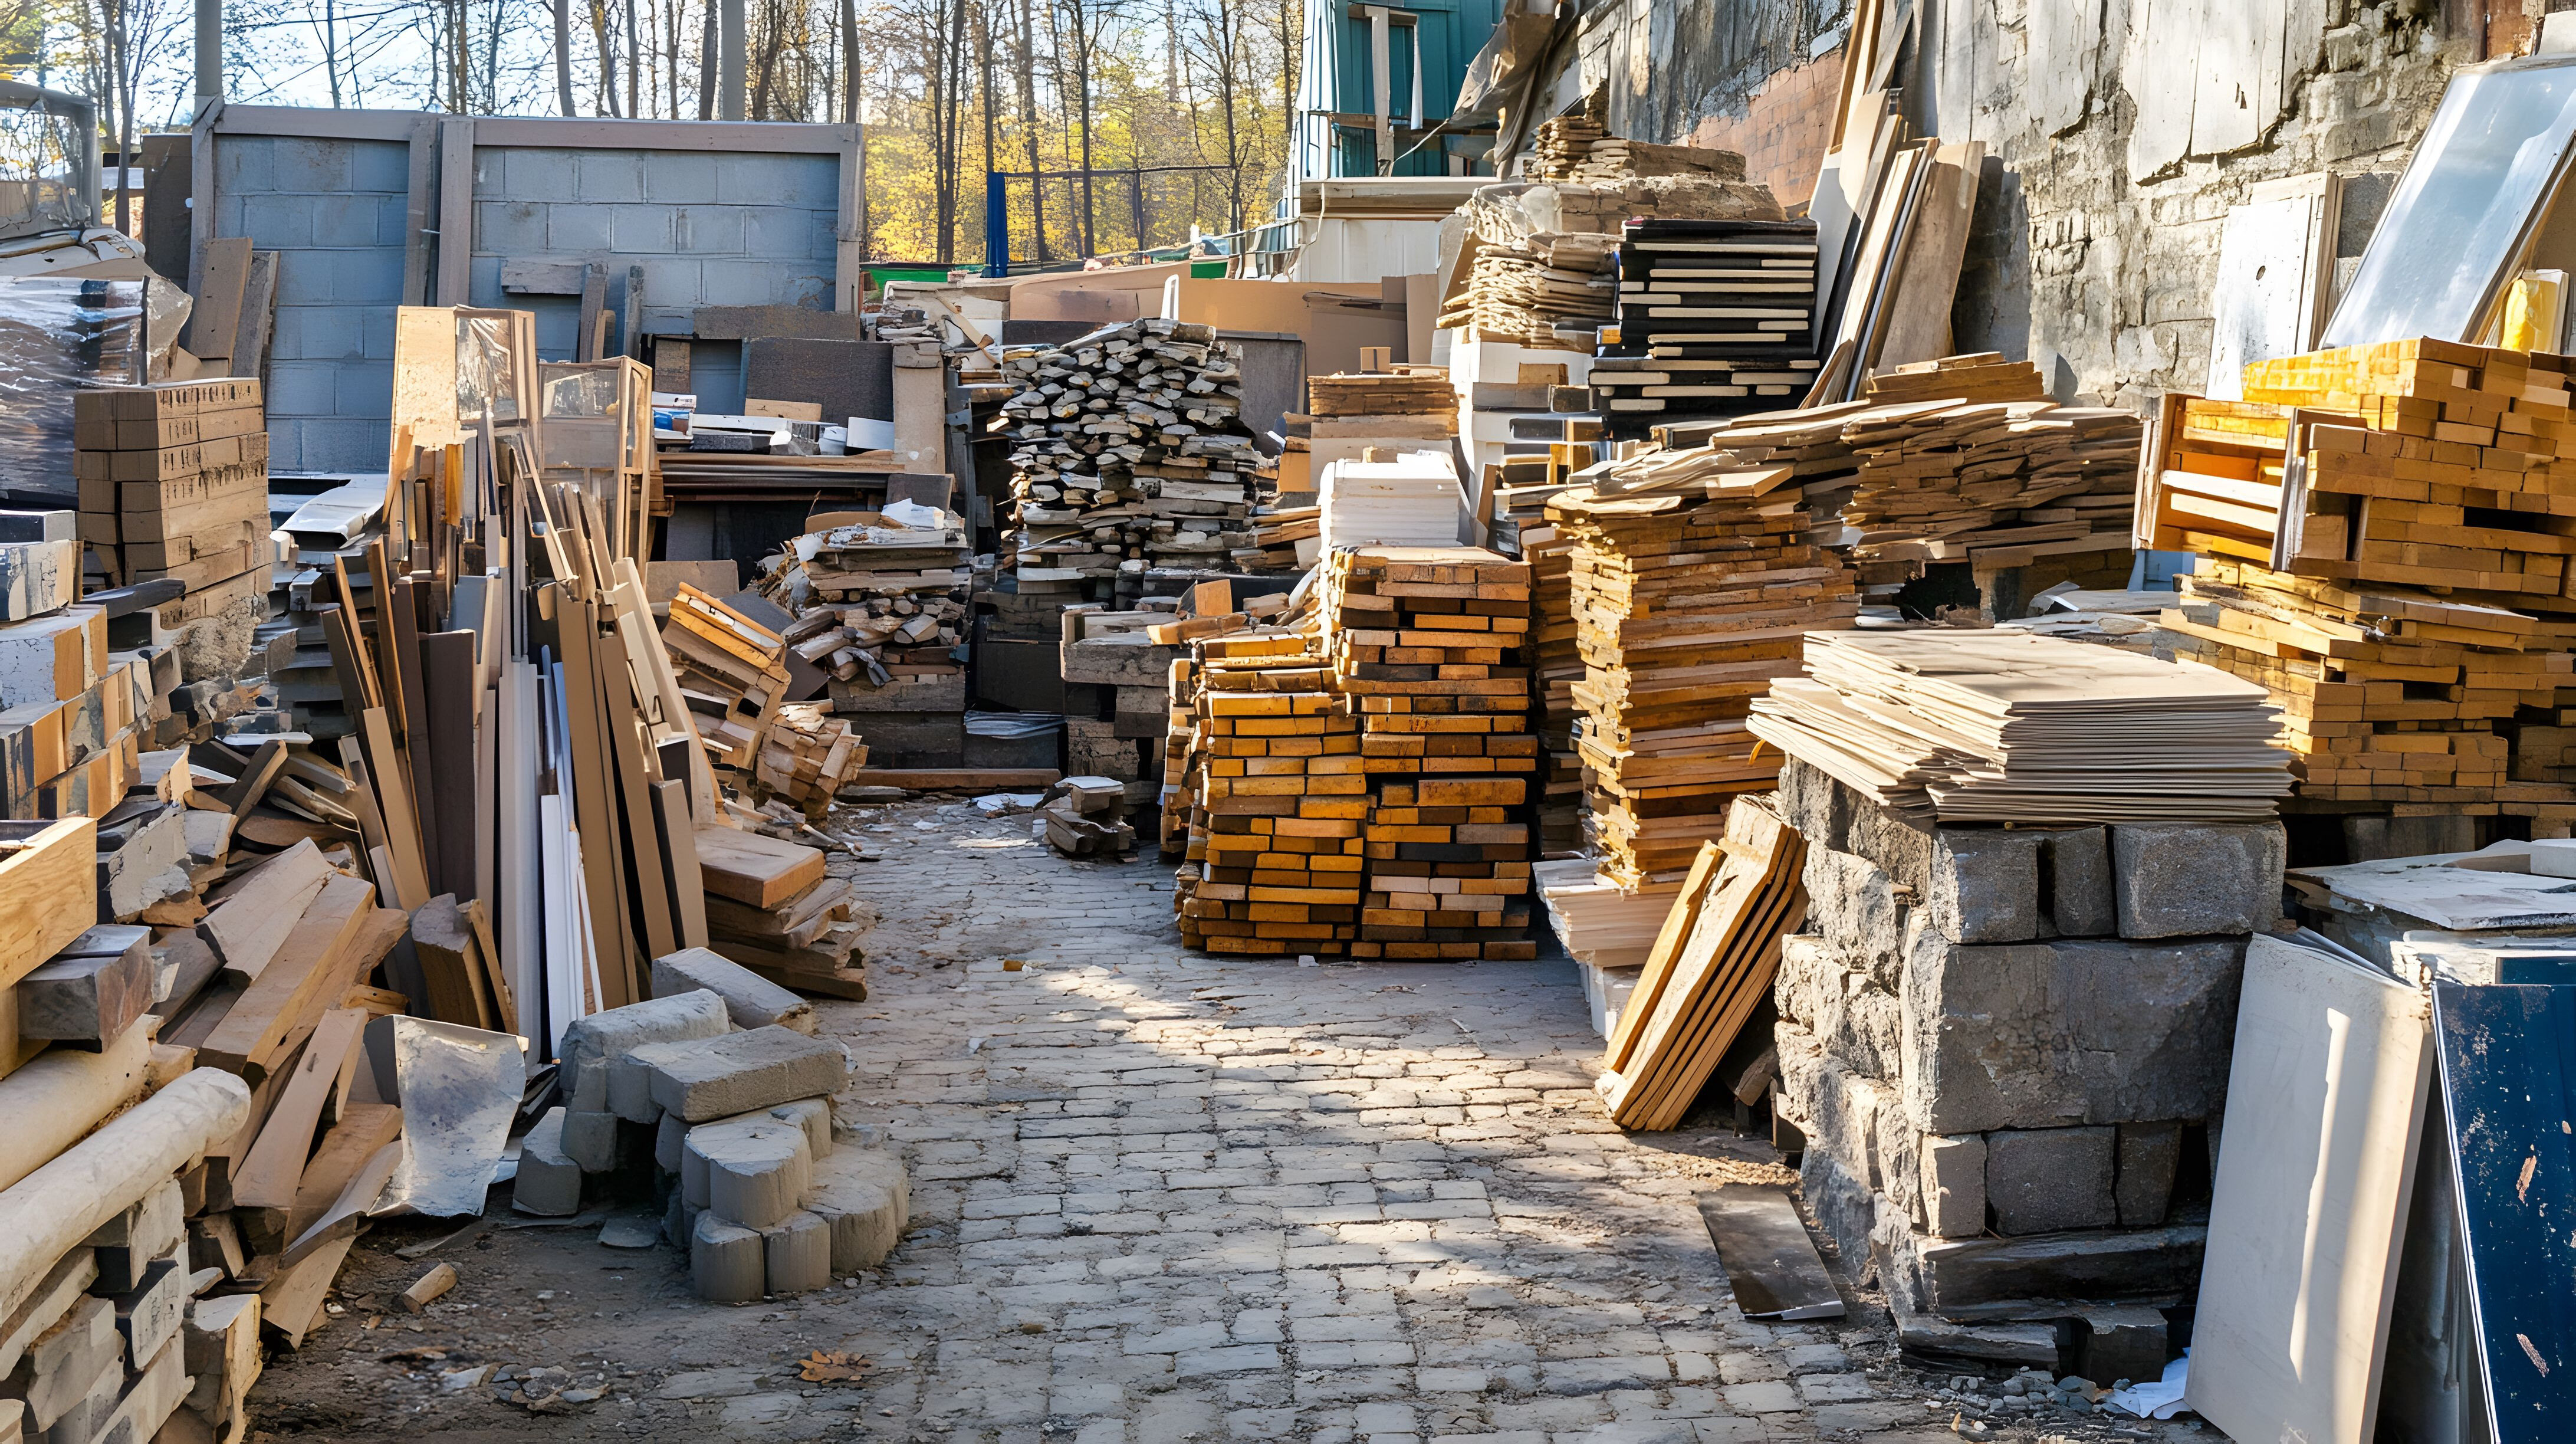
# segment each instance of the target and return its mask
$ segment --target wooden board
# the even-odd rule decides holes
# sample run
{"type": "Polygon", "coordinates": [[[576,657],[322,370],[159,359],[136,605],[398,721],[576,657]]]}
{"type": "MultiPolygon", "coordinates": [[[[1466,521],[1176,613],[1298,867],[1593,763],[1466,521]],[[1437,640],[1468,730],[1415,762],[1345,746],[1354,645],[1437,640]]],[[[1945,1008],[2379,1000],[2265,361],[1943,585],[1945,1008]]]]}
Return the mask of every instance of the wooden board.
{"type": "Polygon", "coordinates": [[[195,1042],[201,1064],[247,1074],[264,1073],[292,1034],[346,991],[349,958],[359,950],[358,940],[374,910],[373,889],[363,882],[334,873],[308,907],[257,980],[251,982],[221,1015],[221,1021],[195,1042]]]}
{"type": "Polygon", "coordinates": [[[407,910],[418,907],[433,895],[428,888],[425,852],[414,808],[414,795],[406,781],[400,755],[395,748],[385,707],[366,708],[359,719],[359,736],[382,825],[393,874],[393,892],[398,905],[407,910]]]}
{"type": "Polygon", "coordinates": [[[260,1292],[263,1324],[274,1330],[290,1349],[298,1348],[324,1317],[322,1304],[354,1242],[354,1236],[330,1241],[263,1287],[260,1292]]]}
{"type": "Polygon", "coordinates": [[[96,822],[83,816],[50,822],[0,821],[0,987],[8,987],[52,957],[99,920],[96,896],[96,822]]]}
{"type": "Polygon", "coordinates": [[[686,782],[668,778],[652,785],[653,801],[665,881],[675,905],[674,931],[682,948],[706,946],[708,934],[705,883],[688,808],[686,782]]]}
{"type": "Polygon", "coordinates": [[[231,1175],[235,1208],[291,1208],[328,1102],[357,1053],[367,1015],[357,1010],[335,1009],[325,1013],[248,1154],[231,1175]]]}
{"type": "Polygon", "coordinates": [[[822,880],[827,870],[820,850],[742,830],[711,827],[696,830],[695,844],[707,892],[761,908],[775,908],[822,880]]]}
{"type": "Polygon", "coordinates": [[[196,928],[221,959],[224,970],[248,982],[258,979],[312,902],[335,873],[308,838],[257,866],[255,870],[228,885],[226,893],[196,928]]]}
{"type": "Polygon", "coordinates": [[[440,891],[470,900],[477,886],[476,850],[482,827],[477,766],[477,704],[480,699],[473,632],[459,630],[424,635],[419,642],[425,689],[426,749],[432,766],[425,775],[439,780],[418,796],[425,813],[435,814],[435,863],[429,882],[440,891]]]}

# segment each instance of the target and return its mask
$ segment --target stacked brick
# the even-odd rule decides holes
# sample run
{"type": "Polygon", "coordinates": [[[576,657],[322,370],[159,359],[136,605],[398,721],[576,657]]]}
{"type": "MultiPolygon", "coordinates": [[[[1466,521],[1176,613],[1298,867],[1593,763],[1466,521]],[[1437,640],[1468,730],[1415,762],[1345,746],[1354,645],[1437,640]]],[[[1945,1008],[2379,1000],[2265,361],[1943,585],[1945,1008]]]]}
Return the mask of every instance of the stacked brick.
{"type": "Polygon", "coordinates": [[[1472,548],[1359,548],[1334,552],[1324,580],[1326,636],[1334,677],[1359,725],[1370,802],[1364,830],[1368,890],[1354,956],[1423,959],[1527,958],[1533,827],[1532,784],[1538,769],[1539,739],[1531,729],[1531,669],[1527,664],[1532,590],[1529,564],[1472,548]]]}
{"type": "Polygon", "coordinates": [[[2200,1170],[2185,1155],[2213,1149],[2234,1032],[2234,1008],[2247,934],[2276,923],[2287,840],[2278,822],[2012,828],[1934,827],[1906,820],[1795,758],[1781,771],[1779,809],[1806,840],[1807,931],[1785,939],[1776,985],[1779,1117],[1805,1135],[1805,1196],[1850,1257],[1876,1250],[1903,1336],[1946,1329],[1952,1348],[2048,1351],[2063,1304],[2030,1306],[2032,1298],[2161,1305],[2191,1294],[2200,1271],[2200,1229],[2189,1225],[2200,1170]]]}
{"type": "Polygon", "coordinates": [[[75,394],[75,474],[78,479],[80,532],[93,568],[113,587],[165,578],[178,579],[189,594],[269,591],[270,517],[267,484],[268,444],[260,382],[235,378],[83,390],[75,394]]]}
{"type": "Polygon", "coordinates": [[[2244,402],[2182,401],[2159,470],[2155,540],[2211,555],[2153,640],[2266,686],[2287,713],[2287,741],[2303,758],[2302,797],[2327,803],[2439,804],[2576,818],[2576,794],[2567,793],[2561,707],[2576,699],[2568,624],[2531,614],[2567,611],[2574,541],[2560,534],[2576,514],[2576,412],[2561,358],[2418,340],[2322,352],[2248,366],[2244,402]],[[2295,444],[2306,473],[2294,516],[2280,513],[2281,467],[2293,407],[2308,409],[2295,444]]]}

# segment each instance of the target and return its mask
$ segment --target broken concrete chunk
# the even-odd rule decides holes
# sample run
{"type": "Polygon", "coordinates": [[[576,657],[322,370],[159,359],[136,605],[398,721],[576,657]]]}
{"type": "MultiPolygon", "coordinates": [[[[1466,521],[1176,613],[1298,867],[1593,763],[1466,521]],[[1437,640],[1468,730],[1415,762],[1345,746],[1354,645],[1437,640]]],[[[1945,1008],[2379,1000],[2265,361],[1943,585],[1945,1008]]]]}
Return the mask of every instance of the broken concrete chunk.
{"type": "Polygon", "coordinates": [[[682,1044],[662,1046],[650,1061],[652,1103],[691,1122],[709,1121],[800,1099],[837,1092],[847,1081],[847,1061],[839,1045],[774,1026],[682,1044]]]}
{"type": "Polygon", "coordinates": [[[791,991],[706,948],[688,948],[653,960],[651,984],[656,997],[674,996],[697,990],[713,991],[723,999],[732,1023],[740,1029],[777,1025],[812,1035],[819,1025],[811,1003],[791,991]]]}
{"type": "Polygon", "coordinates": [[[727,1223],[710,1213],[700,1213],[690,1235],[692,1285],[698,1297],[712,1302],[739,1303],[758,1301],[766,1291],[766,1242],[758,1232],[727,1223]]]}
{"type": "Polygon", "coordinates": [[[2039,859],[2043,834],[2032,831],[1979,828],[1940,828],[1936,835],[1926,900],[1931,923],[1948,941],[1964,943],[2007,943],[2035,939],[2040,928],[2039,859]]]}
{"type": "Polygon", "coordinates": [[[805,1201],[805,1209],[825,1220],[830,1228],[832,1273],[843,1276],[879,1265],[897,1243],[909,1223],[909,1180],[901,1158],[887,1150],[844,1147],[815,1165],[813,1186],[805,1201]]]}
{"type": "Polygon", "coordinates": [[[2283,874],[2286,863],[2286,830],[2279,822],[2120,824],[2111,829],[2117,915],[2121,937],[2142,938],[2245,934],[2268,928],[2281,917],[2283,874]]]}
{"type": "Polygon", "coordinates": [[[652,999],[584,1017],[565,1028],[562,1044],[566,1104],[573,1110],[610,1112],[608,1061],[638,1046],[711,1037],[732,1029],[723,999],[715,994],[693,992],[652,999]]]}
{"type": "Polygon", "coordinates": [[[2118,1221],[2113,1194],[2115,1129],[2108,1127],[2069,1127],[2031,1130],[2004,1130],[1987,1135],[1986,1193],[1997,1233],[2014,1236],[2111,1226],[2118,1221]]]}
{"type": "Polygon", "coordinates": [[[816,1214],[797,1210],[770,1227],[762,1229],[768,1290],[773,1295],[800,1293],[829,1286],[833,1276],[830,1232],[827,1223],[816,1214]]]}
{"type": "Polygon", "coordinates": [[[614,1113],[566,1109],[560,1139],[561,1151],[586,1173],[601,1174],[616,1171],[621,1163],[621,1119],[614,1113]]]}
{"type": "Polygon", "coordinates": [[[806,1131],[814,1158],[818,1161],[829,1156],[835,1150],[834,1118],[829,1097],[818,1097],[789,1102],[768,1110],[770,1116],[795,1123],[806,1131]]]}
{"type": "Polygon", "coordinates": [[[551,1109],[523,1138],[512,1200],[514,1210],[544,1216],[570,1216],[580,1210],[583,1171],[562,1149],[562,1131],[566,1109],[559,1107],[551,1109]]]}
{"type": "Polygon", "coordinates": [[[2121,1381],[2160,1380],[2171,1353],[2168,1323],[2161,1310],[2137,1305],[2106,1305],[2090,1307],[2082,1314],[2077,1363],[2079,1374],[2105,1388],[2121,1381]]]}

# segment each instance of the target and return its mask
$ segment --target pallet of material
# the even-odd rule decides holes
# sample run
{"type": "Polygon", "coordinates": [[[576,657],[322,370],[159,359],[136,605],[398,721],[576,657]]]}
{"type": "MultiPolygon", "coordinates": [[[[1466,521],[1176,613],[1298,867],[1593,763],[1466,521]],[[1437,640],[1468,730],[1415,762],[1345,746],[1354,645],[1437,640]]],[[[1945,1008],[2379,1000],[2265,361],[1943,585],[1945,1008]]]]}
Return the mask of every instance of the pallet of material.
{"type": "Polygon", "coordinates": [[[1777,755],[1762,756],[1744,719],[1775,678],[1796,675],[1804,633],[1852,625],[1858,611],[1851,575],[1838,556],[1809,540],[1812,524],[1792,467],[1742,464],[1730,451],[1696,449],[1649,452],[1609,468],[1595,484],[1564,492],[1548,503],[1549,519],[1574,546],[1571,585],[1577,644],[1587,673],[1571,690],[1587,721],[1578,743],[1587,772],[1590,842],[1604,874],[1624,888],[1679,874],[1721,826],[1728,798],[1772,786],[1777,755]]]}
{"type": "Polygon", "coordinates": [[[242,378],[83,389],[74,396],[74,469],[79,491],[79,532],[95,568],[111,587],[170,577],[196,592],[266,568],[270,559],[267,471],[268,444],[260,382],[242,378]]]}
{"type": "Polygon", "coordinates": [[[1308,377],[1308,415],[1318,418],[1338,418],[1454,412],[1458,398],[1445,368],[1422,366],[1381,373],[1340,373],[1308,377]]]}

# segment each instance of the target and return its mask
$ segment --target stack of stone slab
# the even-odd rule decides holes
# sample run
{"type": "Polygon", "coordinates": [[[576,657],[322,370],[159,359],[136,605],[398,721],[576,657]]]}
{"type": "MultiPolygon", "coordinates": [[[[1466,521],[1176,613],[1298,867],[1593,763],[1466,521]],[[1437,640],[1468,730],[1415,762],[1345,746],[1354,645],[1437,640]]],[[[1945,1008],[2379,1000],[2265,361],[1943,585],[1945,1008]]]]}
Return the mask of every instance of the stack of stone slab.
{"type": "Polygon", "coordinates": [[[1793,757],[1782,769],[1779,811],[1807,840],[1808,929],[1785,940],[1776,986],[1777,1117],[1803,1135],[1802,1178],[1815,1217],[1853,1260],[1874,1255],[1908,1347],[2054,1365],[2058,1324],[2161,1338],[2161,1309],[2193,1296],[2201,1261],[2207,1167],[2189,1155],[2215,1154],[2246,935],[2278,924],[2287,840],[2279,822],[2175,822],[2066,827],[1949,827],[1912,821],[1793,757]]]}
{"type": "Polygon", "coordinates": [[[604,1189],[610,1178],[649,1179],[666,1206],[665,1233],[690,1253],[693,1284],[700,1297],[729,1303],[809,1290],[882,1261],[908,1221],[908,1182],[899,1157],[878,1147],[842,1147],[830,1097],[846,1082],[847,1059],[838,1045],[812,1036],[813,1010],[803,1000],[701,948],[655,961],[655,999],[589,1016],[566,1030],[562,1047],[566,1103],[548,1113],[525,1139],[513,1206],[525,1212],[561,1216],[578,1212],[587,1186],[604,1189]]]}

